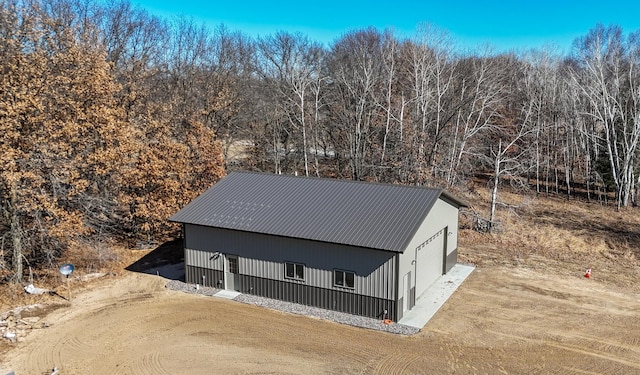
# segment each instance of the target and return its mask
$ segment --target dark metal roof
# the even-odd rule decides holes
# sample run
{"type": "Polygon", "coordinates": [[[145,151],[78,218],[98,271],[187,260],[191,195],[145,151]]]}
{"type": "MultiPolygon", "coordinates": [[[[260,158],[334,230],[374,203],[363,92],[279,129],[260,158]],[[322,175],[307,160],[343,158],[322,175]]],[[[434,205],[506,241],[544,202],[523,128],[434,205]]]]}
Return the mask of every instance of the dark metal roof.
{"type": "MultiPolygon", "coordinates": [[[[250,172],[232,172],[171,217],[169,221],[221,228],[350,245],[399,252],[404,251],[415,232],[443,192],[441,189],[308,177],[302,177],[250,172]]],[[[445,201],[459,207],[466,204],[445,193],[445,201]]]]}

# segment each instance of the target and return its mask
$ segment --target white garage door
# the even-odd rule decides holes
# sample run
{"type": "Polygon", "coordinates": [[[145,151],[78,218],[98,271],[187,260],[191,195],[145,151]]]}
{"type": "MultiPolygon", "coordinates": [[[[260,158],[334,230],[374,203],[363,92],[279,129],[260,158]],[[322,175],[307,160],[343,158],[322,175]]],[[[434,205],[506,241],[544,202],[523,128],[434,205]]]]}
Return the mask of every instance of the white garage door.
{"type": "Polygon", "coordinates": [[[443,229],[435,235],[422,246],[417,251],[416,274],[416,298],[420,296],[438,277],[442,275],[444,258],[444,252],[445,230],[443,229]]]}

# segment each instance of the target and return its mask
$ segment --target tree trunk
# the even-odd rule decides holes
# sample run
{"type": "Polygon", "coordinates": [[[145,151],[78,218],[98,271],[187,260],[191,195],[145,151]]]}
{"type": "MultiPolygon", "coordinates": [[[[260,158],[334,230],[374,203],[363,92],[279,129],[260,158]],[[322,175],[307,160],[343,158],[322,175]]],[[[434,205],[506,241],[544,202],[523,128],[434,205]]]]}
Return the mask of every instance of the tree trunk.
{"type": "Polygon", "coordinates": [[[19,218],[14,209],[12,204],[11,211],[12,209],[10,224],[10,231],[12,240],[13,254],[12,264],[14,273],[14,281],[18,283],[22,282],[23,268],[23,257],[20,225],[19,218]]]}
{"type": "Polygon", "coordinates": [[[568,158],[568,152],[567,152],[564,157],[565,181],[567,192],[566,190],[567,196],[567,200],[570,200],[571,192],[571,175],[569,163],[568,158]]]}
{"type": "Polygon", "coordinates": [[[500,139],[498,152],[495,159],[494,164],[494,179],[492,192],[491,199],[491,205],[489,223],[489,230],[491,231],[494,226],[495,214],[497,202],[497,198],[499,181],[500,174],[501,154],[502,151],[501,146],[501,141],[500,139]]]}
{"type": "Polygon", "coordinates": [[[540,128],[539,123],[537,129],[536,127],[535,149],[535,173],[536,189],[536,193],[540,195],[540,147],[539,143],[540,137],[540,128]]]}
{"type": "MultiPolygon", "coordinates": [[[[639,200],[640,194],[640,176],[639,176],[634,188],[633,205],[635,207],[636,207],[640,204],[639,200]]],[[[635,181],[635,177],[633,177],[634,179],[635,181]]]]}
{"type": "Polygon", "coordinates": [[[305,115],[306,117],[305,108],[305,93],[304,89],[302,89],[299,96],[300,102],[300,111],[301,121],[300,119],[302,130],[303,146],[304,166],[305,172],[305,176],[309,177],[308,157],[308,153],[306,127],[306,122],[305,115]]]}

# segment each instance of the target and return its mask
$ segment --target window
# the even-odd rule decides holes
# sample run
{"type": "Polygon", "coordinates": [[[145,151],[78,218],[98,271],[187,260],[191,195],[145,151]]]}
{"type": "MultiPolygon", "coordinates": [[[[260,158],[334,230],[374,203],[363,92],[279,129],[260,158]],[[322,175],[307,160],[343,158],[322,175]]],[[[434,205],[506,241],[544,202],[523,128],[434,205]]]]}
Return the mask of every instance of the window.
{"type": "Polygon", "coordinates": [[[355,273],[353,272],[338,270],[334,270],[334,285],[342,287],[351,288],[351,289],[355,288],[355,273]]]}
{"type": "Polygon", "coordinates": [[[286,262],[285,265],[285,278],[293,279],[298,280],[304,280],[304,265],[295,263],[286,262]]]}
{"type": "Polygon", "coordinates": [[[234,274],[238,274],[239,273],[238,262],[238,258],[234,256],[229,256],[227,257],[228,263],[228,268],[227,272],[234,274]]]}

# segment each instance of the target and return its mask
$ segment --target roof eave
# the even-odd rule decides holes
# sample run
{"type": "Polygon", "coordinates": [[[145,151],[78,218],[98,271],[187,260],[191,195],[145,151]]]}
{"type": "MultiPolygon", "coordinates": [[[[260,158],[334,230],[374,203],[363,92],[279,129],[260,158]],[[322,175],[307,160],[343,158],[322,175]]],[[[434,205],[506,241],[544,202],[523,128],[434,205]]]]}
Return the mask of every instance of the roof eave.
{"type": "Polygon", "coordinates": [[[469,207],[469,204],[463,200],[458,198],[444,190],[442,190],[440,194],[440,199],[458,208],[463,207],[469,207]]]}
{"type": "Polygon", "coordinates": [[[405,248],[401,249],[383,247],[368,246],[344,242],[327,241],[318,239],[271,233],[263,232],[259,232],[234,228],[229,228],[212,224],[206,224],[189,222],[179,221],[173,221],[173,222],[190,225],[207,228],[212,228],[234,232],[249,233],[282,238],[286,238],[330,244],[365,249],[394,253],[403,253],[405,248]]]}

